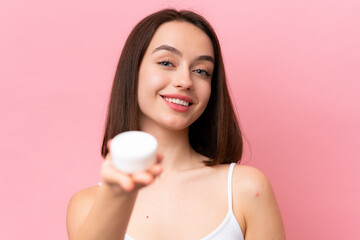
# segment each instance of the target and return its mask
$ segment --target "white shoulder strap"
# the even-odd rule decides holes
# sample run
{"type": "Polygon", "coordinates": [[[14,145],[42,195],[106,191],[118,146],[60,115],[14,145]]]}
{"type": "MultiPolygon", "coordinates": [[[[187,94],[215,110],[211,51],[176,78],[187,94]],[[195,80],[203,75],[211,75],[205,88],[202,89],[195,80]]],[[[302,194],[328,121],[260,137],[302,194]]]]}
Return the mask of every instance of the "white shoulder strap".
{"type": "Polygon", "coordinates": [[[232,180],[233,170],[236,164],[237,163],[231,163],[229,168],[228,175],[228,185],[227,183],[228,189],[228,203],[229,209],[232,209],[232,180]]]}

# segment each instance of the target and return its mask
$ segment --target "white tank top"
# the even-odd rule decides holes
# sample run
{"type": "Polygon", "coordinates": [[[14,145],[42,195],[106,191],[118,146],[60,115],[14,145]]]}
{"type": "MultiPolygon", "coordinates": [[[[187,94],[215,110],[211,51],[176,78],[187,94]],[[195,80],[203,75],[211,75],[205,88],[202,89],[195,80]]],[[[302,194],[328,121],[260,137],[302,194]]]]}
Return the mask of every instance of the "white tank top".
{"type": "MultiPolygon", "coordinates": [[[[234,215],[232,207],[232,175],[234,167],[237,163],[231,163],[229,168],[228,175],[228,185],[227,183],[228,191],[228,212],[225,218],[222,222],[216,229],[206,236],[201,239],[202,240],[244,240],[244,237],[241,228],[234,215]]],[[[126,234],[124,240],[135,240],[135,239],[126,234]]]]}

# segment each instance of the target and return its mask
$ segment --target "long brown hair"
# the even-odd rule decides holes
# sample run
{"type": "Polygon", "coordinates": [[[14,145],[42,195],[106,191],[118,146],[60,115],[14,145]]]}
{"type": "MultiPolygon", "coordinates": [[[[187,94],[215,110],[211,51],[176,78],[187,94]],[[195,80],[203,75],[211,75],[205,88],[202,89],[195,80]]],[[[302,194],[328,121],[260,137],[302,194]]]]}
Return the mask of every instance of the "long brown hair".
{"type": "Polygon", "coordinates": [[[145,52],[151,40],[157,29],[161,24],[172,21],[183,21],[191,23],[206,33],[212,42],[215,58],[215,63],[214,70],[211,82],[211,95],[207,106],[204,112],[189,128],[189,141],[194,150],[210,159],[203,161],[206,166],[211,166],[240,161],[242,155],[243,141],[234,110],[228,91],[223,61],[219,41],[213,29],[206,19],[194,12],[185,10],[179,11],[172,9],[164,9],[148,16],[138,23],[131,32],[123,48],[118,64],[114,79],[108,108],[106,124],[101,151],[102,156],[105,157],[108,152],[107,145],[108,140],[120,133],[126,131],[139,129],[138,116],[139,110],[137,97],[138,75],[140,65],[145,52]]]}

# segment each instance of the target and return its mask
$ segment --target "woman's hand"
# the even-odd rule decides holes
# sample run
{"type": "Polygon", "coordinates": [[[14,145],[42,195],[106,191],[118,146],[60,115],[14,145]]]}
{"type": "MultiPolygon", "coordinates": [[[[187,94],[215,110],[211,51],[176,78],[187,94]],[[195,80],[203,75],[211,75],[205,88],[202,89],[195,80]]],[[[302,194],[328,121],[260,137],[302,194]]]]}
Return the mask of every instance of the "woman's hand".
{"type": "MultiPolygon", "coordinates": [[[[155,178],[162,172],[162,168],[161,164],[162,156],[159,154],[157,154],[157,160],[155,164],[145,171],[142,171],[131,174],[123,172],[115,168],[113,164],[111,156],[109,152],[106,156],[105,160],[102,165],[101,170],[102,180],[102,184],[105,184],[111,187],[114,191],[114,193],[119,194],[126,192],[134,192],[152,183],[155,178]]],[[[110,145],[111,139],[107,145],[110,151],[110,145]]]]}

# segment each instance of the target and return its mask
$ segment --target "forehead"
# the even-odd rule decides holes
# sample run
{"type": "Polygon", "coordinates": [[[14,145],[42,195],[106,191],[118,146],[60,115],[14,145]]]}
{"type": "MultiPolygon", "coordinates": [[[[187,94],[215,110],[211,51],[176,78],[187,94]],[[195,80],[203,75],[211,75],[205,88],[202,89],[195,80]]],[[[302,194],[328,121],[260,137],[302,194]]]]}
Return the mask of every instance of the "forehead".
{"type": "Polygon", "coordinates": [[[172,22],[167,22],[159,26],[152,39],[149,45],[148,51],[149,50],[151,51],[161,45],[165,44],[174,47],[178,49],[182,52],[186,54],[205,55],[203,54],[209,55],[214,57],[213,45],[209,37],[200,29],[191,23],[178,21],[170,21],[172,22]]]}

